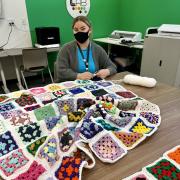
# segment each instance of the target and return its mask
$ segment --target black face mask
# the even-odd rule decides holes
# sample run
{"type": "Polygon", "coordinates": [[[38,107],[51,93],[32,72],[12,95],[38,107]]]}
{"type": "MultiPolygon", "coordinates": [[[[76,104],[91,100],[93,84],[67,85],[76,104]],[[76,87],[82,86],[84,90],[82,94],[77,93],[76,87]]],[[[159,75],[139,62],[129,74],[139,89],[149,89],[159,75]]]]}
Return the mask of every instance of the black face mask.
{"type": "Polygon", "coordinates": [[[86,42],[89,37],[88,33],[89,33],[89,31],[87,32],[78,32],[74,34],[75,39],[80,43],[82,43],[86,42]]]}

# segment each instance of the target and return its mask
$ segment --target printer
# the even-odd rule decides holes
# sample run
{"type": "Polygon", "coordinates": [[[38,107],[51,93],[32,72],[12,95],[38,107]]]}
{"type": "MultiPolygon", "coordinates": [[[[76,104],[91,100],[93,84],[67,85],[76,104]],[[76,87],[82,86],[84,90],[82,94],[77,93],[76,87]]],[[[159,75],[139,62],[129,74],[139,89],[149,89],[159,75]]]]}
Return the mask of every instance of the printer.
{"type": "Polygon", "coordinates": [[[175,36],[180,36],[180,25],[172,24],[162,24],[158,29],[158,34],[160,35],[175,36]]]}
{"type": "Polygon", "coordinates": [[[122,31],[118,30],[114,30],[109,37],[113,39],[116,39],[120,41],[118,42],[135,42],[142,41],[142,33],[138,32],[122,31]]]}

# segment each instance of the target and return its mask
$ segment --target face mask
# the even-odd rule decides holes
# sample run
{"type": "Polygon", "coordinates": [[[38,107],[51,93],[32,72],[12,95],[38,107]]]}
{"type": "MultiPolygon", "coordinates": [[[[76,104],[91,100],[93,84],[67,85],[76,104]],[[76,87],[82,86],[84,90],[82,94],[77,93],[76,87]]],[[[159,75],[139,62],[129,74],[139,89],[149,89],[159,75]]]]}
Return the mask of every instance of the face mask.
{"type": "Polygon", "coordinates": [[[86,42],[86,41],[89,37],[89,31],[87,32],[78,32],[74,34],[75,39],[80,43],[82,43],[86,42]]]}

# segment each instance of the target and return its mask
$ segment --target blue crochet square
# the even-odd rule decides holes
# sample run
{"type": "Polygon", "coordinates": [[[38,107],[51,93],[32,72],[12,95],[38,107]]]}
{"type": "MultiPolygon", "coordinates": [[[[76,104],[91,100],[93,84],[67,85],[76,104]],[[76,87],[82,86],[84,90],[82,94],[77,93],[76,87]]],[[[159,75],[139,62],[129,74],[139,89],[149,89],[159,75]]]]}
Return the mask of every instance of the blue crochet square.
{"type": "Polygon", "coordinates": [[[74,89],[70,89],[69,92],[70,92],[74,95],[85,92],[82,88],[72,88],[74,89]]]}
{"type": "Polygon", "coordinates": [[[45,119],[45,121],[47,129],[51,131],[56,125],[60,119],[60,116],[55,116],[53,117],[49,117],[45,119]]]}
{"type": "Polygon", "coordinates": [[[80,132],[85,138],[90,139],[92,138],[97,134],[102,131],[103,131],[103,128],[90,120],[91,119],[85,119],[83,122],[83,123],[81,127],[80,132]]]}
{"type": "Polygon", "coordinates": [[[12,151],[18,148],[18,146],[16,142],[13,137],[12,138],[11,132],[7,131],[7,132],[1,135],[0,136],[0,157],[6,154],[7,154],[12,151]]]}

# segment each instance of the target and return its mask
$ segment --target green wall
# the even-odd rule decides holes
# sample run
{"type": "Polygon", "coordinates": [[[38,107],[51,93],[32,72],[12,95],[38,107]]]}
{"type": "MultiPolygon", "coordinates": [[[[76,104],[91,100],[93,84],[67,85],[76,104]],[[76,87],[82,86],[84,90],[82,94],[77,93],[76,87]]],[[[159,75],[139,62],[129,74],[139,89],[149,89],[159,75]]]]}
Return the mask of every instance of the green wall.
{"type": "Polygon", "coordinates": [[[119,29],[127,30],[132,31],[139,31],[143,33],[145,33],[145,32],[148,27],[159,26],[162,24],[180,24],[180,9],[179,11],[180,5],[180,1],[178,0],[127,0],[119,0],[119,5],[120,9],[119,14],[119,29]]]}
{"type": "MultiPolygon", "coordinates": [[[[70,16],[66,9],[66,1],[64,0],[26,0],[26,4],[27,8],[29,21],[33,44],[35,41],[35,33],[34,31],[35,27],[42,26],[58,26],[60,29],[62,45],[63,44],[73,39],[71,26],[73,18],[70,16]]],[[[88,16],[92,23],[93,27],[93,37],[101,37],[109,35],[110,32],[115,29],[119,27],[119,0],[103,1],[105,0],[91,0],[91,7],[90,12],[88,16]]]]}
{"type": "MultiPolygon", "coordinates": [[[[36,41],[34,28],[35,30],[35,27],[48,26],[58,26],[60,29],[61,43],[63,44],[73,39],[72,29],[71,26],[73,18],[70,16],[66,8],[66,0],[26,0],[26,4],[28,13],[28,16],[30,27],[33,45],[36,41]]],[[[93,38],[102,37],[109,35],[113,30],[118,28],[119,26],[119,0],[106,0],[108,1],[100,0],[91,0],[91,6],[90,11],[88,16],[92,23],[93,27],[93,38]]],[[[57,53],[49,53],[49,56],[48,54],[51,69],[53,70],[53,62],[55,61],[57,53]]]]}

